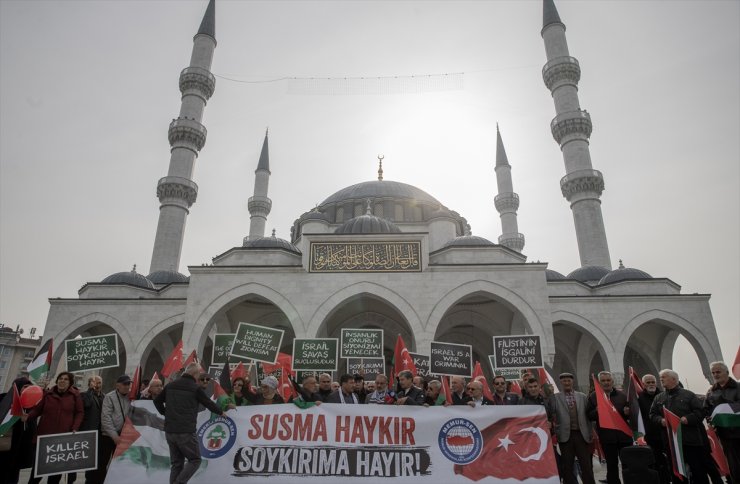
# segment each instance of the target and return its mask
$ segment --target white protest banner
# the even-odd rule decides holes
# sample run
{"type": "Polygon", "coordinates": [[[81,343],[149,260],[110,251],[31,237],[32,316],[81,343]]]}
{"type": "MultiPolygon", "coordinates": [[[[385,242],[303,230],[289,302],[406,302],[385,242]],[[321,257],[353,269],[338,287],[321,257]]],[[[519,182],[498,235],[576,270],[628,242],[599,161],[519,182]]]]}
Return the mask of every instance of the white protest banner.
{"type": "MultiPolygon", "coordinates": [[[[201,412],[196,427],[203,463],[191,480],[191,484],[236,483],[251,484],[304,482],[326,484],[328,476],[342,482],[372,478],[384,480],[403,479],[404,483],[470,484],[477,481],[537,484],[559,484],[559,478],[544,407],[538,406],[432,407],[325,404],[305,409],[289,404],[245,406],[227,412],[227,417],[210,418],[210,412],[201,412]]],[[[170,470],[167,444],[163,430],[163,421],[149,401],[137,401],[130,421],[123,429],[124,444],[119,445],[108,472],[120,484],[142,484],[167,482],[170,470]]]]}

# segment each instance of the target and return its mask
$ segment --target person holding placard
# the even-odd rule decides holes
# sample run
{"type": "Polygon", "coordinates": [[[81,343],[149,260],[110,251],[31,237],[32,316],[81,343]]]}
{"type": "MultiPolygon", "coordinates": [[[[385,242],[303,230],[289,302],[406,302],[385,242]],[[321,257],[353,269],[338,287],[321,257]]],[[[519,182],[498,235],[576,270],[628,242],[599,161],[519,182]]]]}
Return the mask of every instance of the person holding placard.
{"type": "MultiPolygon", "coordinates": [[[[62,372],[57,376],[55,385],[50,389],[45,391],[42,400],[28,413],[20,418],[25,422],[29,420],[33,421],[37,418],[40,418],[34,440],[34,444],[38,435],[45,435],[78,431],[84,416],[84,409],[80,392],[73,386],[74,380],[74,374],[67,372],[62,372]]],[[[51,484],[58,484],[61,480],[63,474],[49,475],[47,482],[51,484]]],[[[39,484],[42,478],[36,477],[33,470],[28,484],[39,484]]]]}

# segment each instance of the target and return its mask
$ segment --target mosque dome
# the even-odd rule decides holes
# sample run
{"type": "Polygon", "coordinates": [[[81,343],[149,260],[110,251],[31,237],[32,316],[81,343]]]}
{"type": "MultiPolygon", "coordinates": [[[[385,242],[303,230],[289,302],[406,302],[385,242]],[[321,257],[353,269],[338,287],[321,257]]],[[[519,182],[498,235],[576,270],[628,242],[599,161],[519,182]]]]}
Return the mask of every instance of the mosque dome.
{"type": "Polygon", "coordinates": [[[554,270],[548,269],[545,270],[546,277],[546,281],[565,280],[566,278],[564,275],[554,270]]]}
{"type": "Polygon", "coordinates": [[[425,203],[436,206],[440,205],[439,201],[424,191],[414,186],[399,182],[387,180],[374,180],[356,184],[342,189],[336,192],[323,201],[320,206],[339,203],[347,201],[364,201],[368,199],[380,199],[384,198],[399,199],[412,199],[418,202],[425,203]]]}
{"type": "Polygon", "coordinates": [[[584,283],[590,283],[595,286],[609,271],[608,269],[600,266],[584,266],[573,271],[567,275],[567,279],[574,279],[584,283]]]}
{"type": "Polygon", "coordinates": [[[243,247],[249,249],[282,249],[297,254],[301,254],[300,250],[297,247],[286,240],[278,238],[275,235],[274,229],[271,237],[262,237],[251,240],[244,239],[243,247]]]}
{"type": "Polygon", "coordinates": [[[185,283],[189,282],[189,277],[176,271],[162,270],[158,271],[154,271],[145,277],[150,281],[155,284],[185,283]]]}
{"type": "Polygon", "coordinates": [[[625,267],[620,259],[620,264],[618,268],[608,273],[601,278],[598,285],[608,284],[626,280],[631,280],[652,279],[651,275],[639,269],[625,267]]]}
{"type": "Polygon", "coordinates": [[[400,228],[388,220],[368,213],[352,218],[335,229],[335,234],[378,234],[401,233],[400,228]]]}
{"type": "Polygon", "coordinates": [[[102,284],[125,284],[137,287],[151,289],[155,289],[154,284],[146,277],[136,272],[135,267],[130,271],[120,272],[112,274],[101,281],[102,284]]]}
{"type": "Polygon", "coordinates": [[[463,235],[455,238],[446,243],[442,248],[455,247],[486,247],[495,246],[495,244],[487,239],[479,236],[469,235],[463,235]]]}

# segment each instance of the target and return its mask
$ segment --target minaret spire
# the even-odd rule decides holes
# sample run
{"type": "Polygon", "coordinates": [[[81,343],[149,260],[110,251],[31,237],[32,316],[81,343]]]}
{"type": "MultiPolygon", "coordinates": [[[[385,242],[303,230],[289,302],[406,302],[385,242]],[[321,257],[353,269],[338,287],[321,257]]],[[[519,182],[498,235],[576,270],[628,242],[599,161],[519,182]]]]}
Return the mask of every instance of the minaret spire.
{"type": "Polygon", "coordinates": [[[206,128],[201,124],[204,108],[215,89],[215,78],[210,70],[216,45],[215,34],[215,0],[210,0],[198,32],[194,37],[190,65],[181,72],[179,82],[182,98],[179,116],[170,123],[168,134],[171,150],[170,164],[167,176],[160,179],[157,186],[157,195],[161,203],[158,224],[149,273],[161,270],[178,271],[186,221],[189,209],[196,200],[198,187],[192,180],[195,160],[205,143],[207,132],[206,128]]]}
{"type": "Polygon", "coordinates": [[[250,213],[250,226],[249,235],[245,238],[245,242],[259,238],[264,237],[267,217],[271,210],[272,201],[267,197],[268,192],[269,178],[271,173],[269,167],[269,161],[268,138],[269,130],[266,130],[262,148],[257,168],[255,172],[254,195],[248,199],[248,209],[250,213]]]}
{"type": "Polygon", "coordinates": [[[517,211],[519,204],[519,196],[513,192],[513,184],[511,174],[511,167],[509,164],[499,129],[497,123],[497,137],[496,164],[495,168],[498,190],[498,194],[494,200],[496,208],[500,214],[502,229],[502,235],[498,238],[499,244],[506,246],[518,252],[522,252],[525,242],[524,235],[518,232],[517,211]]]}
{"type": "Polygon", "coordinates": [[[569,55],[564,26],[552,0],[543,0],[543,28],[541,32],[546,50],[547,62],[543,68],[543,79],[553,98],[557,116],[551,121],[551,132],[556,142],[560,145],[566,169],[566,176],[561,179],[560,183],[562,194],[570,203],[573,215],[579,251],[582,266],[594,265],[612,269],[601,208],[600,196],[604,188],[604,181],[601,172],[593,169],[589,149],[589,140],[592,129],[591,118],[587,111],[581,109],[578,96],[578,83],[581,73],[578,61],[569,55]]]}

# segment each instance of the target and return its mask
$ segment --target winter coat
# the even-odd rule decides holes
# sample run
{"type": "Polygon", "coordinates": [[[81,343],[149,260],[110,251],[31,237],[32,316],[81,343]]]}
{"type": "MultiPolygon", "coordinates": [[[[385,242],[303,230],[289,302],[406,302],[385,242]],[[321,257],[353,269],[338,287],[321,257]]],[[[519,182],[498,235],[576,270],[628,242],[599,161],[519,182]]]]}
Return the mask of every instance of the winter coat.
{"type": "Polygon", "coordinates": [[[650,412],[650,418],[652,422],[662,427],[661,422],[663,418],[663,408],[666,408],[679,417],[687,417],[687,424],[682,425],[682,430],[683,444],[697,446],[709,444],[702,436],[699,426],[703,426],[702,422],[704,414],[701,402],[694,393],[690,391],[677,386],[672,389],[663,391],[655,397],[650,412]]]}
{"type": "Polygon", "coordinates": [[[56,385],[49,390],[46,390],[41,400],[31,411],[28,415],[28,419],[32,420],[40,417],[34,442],[36,442],[36,436],[60,433],[65,433],[79,430],[84,416],[84,411],[82,399],[79,391],[76,387],[71,387],[63,393],[58,393],[56,385]]]}
{"type": "Polygon", "coordinates": [[[84,413],[83,421],[80,427],[80,431],[101,430],[101,421],[103,398],[104,397],[102,393],[96,393],[90,389],[81,394],[83,403],[84,413]]]}
{"type": "Polygon", "coordinates": [[[186,373],[176,380],[166,385],[163,390],[154,401],[155,406],[161,415],[165,415],[165,433],[186,433],[191,434],[195,433],[198,408],[201,403],[211,412],[221,415],[222,411],[220,407],[210,400],[192,376],[186,373]]]}
{"type": "MultiPolygon", "coordinates": [[[[704,405],[705,417],[709,418],[716,407],[724,403],[740,402],[740,388],[738,384],[734,379],[730,378],[723,388],[718,384],[714,384],[707,393],[704,405]]],[[[716,427],[717,435],[722,439],[740,439],[740,427],[716,427]]]]}

